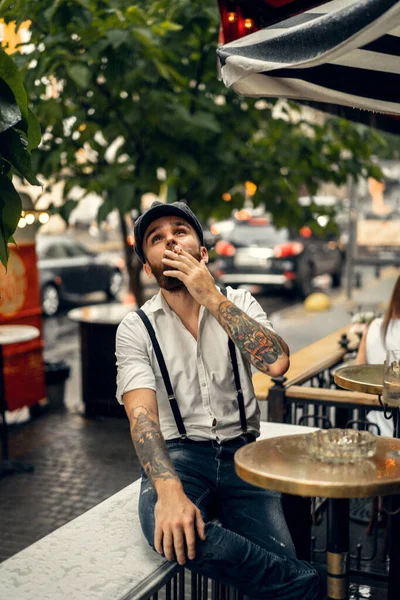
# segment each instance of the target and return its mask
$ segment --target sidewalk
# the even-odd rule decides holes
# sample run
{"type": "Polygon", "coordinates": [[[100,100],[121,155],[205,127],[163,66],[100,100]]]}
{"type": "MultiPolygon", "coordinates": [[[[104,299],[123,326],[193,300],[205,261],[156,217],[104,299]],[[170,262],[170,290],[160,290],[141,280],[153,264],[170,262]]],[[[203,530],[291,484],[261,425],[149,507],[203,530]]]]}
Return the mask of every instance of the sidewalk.
{"type": "MultiPolygon", "coordinates": [[[[31,462],[35,467],[35,472],[15,475],[1,480],[0,491],[0,561],[4,560],[81,514],[137,479],[140,475],[139,466],[131,441],[127,419],[111,419],[105,418],[94,421],[84,420],[80,414],[81,406],[79,380],[75,379],[67,389],[67,411],[49,413],[24,425],[10,427],[10,456],[24,462],[31,462]]],[[[398,272],[393,269],[386,269],[379,280],[365,280],[363,289],[355,290],[353,300],[349,303],[342,292],[334,296],[331,310],[323,313],[307,313],[301,304],[272,314],[272,321],[276,329],[288,343],[293,352],[347,324],[350,319],[349,311],[361,304],[363,309],[383,310],[388,301],[398,272]]],[[[67,357],[68,362],[73,358],[78,363],[78,350],[71,349],[71,356],[67,357]]]]}
{"type": "Polygon", "coordinates": [[[398,269],[388,267],[382,271],[380,279],[376,279],[367,269],[364,274],[370,273],[368,278],[364,276],[364,285],[361,289],[353,290],[352,300],[348,300],[345,291],[341,290],[338,294],[332,293],[332,305],[330,310],[318,313],[307,312],[302,304],[287,308],[273,314],[272,321],[275,329],[288,344],[292,353],[326,336],[349,323],[351,319],[351,312],[357,311],[358,307],[363,311],[373,310],[378,313],[384,312],[389,302],[395,282],[400,273],[398,269]]]}

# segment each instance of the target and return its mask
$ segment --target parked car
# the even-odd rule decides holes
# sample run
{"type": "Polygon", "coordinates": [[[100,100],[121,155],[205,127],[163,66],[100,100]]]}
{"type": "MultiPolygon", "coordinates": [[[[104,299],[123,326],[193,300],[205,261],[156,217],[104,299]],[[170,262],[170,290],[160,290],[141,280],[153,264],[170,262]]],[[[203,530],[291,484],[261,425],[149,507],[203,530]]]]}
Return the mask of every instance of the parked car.
{"type": "Polygon", "coordinates": [[[212,225],[212,232],[216,235],[215,252],[219,257],[214,270],[217,281],[224,285],[240,286],[245,285],[279,288],[289,291],[294,295],[305,297],[313,291],[313,279],[319,275],[330,274],[333,287],[340,286],[344,261],[344,253],[335,239],[324,240],[313,237],[310,229],[306,227],[296,235],[287,228],[278,229],[266,217],[255,217],[242,221],[234,219],[212,225]]]}
{"type": "Polygon", "coordinates": [[[114,299],[122,287],[123,281],[123,274],[120,267],[113,261],[91,251],[81,243],[66,236],[38,236],[36,242],[43,315],[52,316],[58,312],[61,303],[68,301],[75,301],[80,297],[86,294],[99,291],[104,291],[109,299],[114,299]]]}

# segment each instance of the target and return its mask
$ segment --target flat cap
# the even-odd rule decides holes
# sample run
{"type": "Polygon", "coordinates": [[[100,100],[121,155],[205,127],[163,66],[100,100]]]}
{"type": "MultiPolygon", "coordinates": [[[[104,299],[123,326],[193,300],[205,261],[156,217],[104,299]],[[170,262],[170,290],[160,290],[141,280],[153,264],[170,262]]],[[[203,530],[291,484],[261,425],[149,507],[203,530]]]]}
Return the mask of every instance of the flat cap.
{"type": "Polygon", "coordinates": [[[200,222],[188,206],[183,202],[178,201],[173,203],[165,204],[158,201],[154,201],[148,210],[137,219],[134,226],[135,250],[142,263],[147,262],[143,250],[144,235],[147,229],[152,222],[157,219],[166,216],[179,216],[192,226],[199,238],[200,244],[204,245],[203,231],[200,222]]]}

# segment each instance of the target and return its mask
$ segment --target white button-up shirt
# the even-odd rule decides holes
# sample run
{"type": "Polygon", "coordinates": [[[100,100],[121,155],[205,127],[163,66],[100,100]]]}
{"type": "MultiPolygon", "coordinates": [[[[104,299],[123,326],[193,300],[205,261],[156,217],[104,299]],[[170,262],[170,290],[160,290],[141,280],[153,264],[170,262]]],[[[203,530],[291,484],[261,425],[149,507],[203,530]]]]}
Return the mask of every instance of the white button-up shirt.
{"type": "MultiPolygon", "coordinates": [[[[233,371],[228,346],[228,336],[215,318],[202,305],[199,314],[198,337],[197,341],[174,312],[170,308],[160,292],[142,306],[154,329],[162,352],[188,437],[196,441],[213,440],[221,442],[238,437],[242,433],[233,371]]],[[[133,312],[127,315],[118,327],[116,339],[117,375],[117,399],[121,404],[123,394],[134,389],[147,388],[156,391],[161,431],[166,440],[178,438],[179,434],[154,350],[145,326],[137,314],[133,312]]],[[[243,392],[248,432],[258,437],[260,417],[259,410],[252,383],[251,363],[236,349],[241,386],[243,392]]],[[[273,329],[263,309],[247,290],[237,290],[227,287],[227,298],[234,304],[265,327],[273,329]]]]}

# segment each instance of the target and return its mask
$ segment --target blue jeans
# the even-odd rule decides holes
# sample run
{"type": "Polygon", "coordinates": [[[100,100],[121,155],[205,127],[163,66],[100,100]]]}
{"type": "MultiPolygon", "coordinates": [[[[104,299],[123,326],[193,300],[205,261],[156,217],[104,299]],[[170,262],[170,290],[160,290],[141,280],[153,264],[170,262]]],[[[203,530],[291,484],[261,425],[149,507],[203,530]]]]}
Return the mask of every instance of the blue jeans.
{"type": "MultiPolygon", "coordinates": [[[[275,600],[322,600],[326,598],[326,578],[322,569],[317,569],[308,562],[297,560],[294,547],[284,518],[280,493],[261,489],[246,483],[236,475],[234,468],[234,453],[242,446],[253,441],[252,436],[246,435],[221,445],[214,441],[200,442],[178,439],[167,442],[170,456],[187,496],[200,510],[206,526],[206,541],[197,538],[195,559],[187,561],[185,566],[191,570],[236,588],[251,597],[275,600]],[[220,525],[213,523],[214,519],[219,519],[220,525]]],[[[155,508],[157,495],[151,483],[143,472],[139,507],[139,514],[143,532],[149,544],[154,550],[155,508]]]]}

